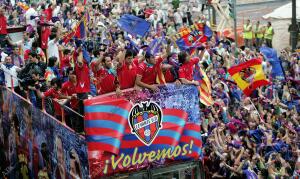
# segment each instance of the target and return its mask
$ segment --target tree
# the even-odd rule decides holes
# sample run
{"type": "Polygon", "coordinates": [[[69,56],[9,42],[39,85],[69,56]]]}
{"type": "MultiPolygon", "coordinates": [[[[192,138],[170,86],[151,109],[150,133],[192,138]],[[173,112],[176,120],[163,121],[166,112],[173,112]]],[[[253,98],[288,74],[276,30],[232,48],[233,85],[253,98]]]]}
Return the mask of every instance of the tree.
{"type": "Polygon", "coordinates": [[[173,9],[175,9],[179,8],[180,0],[172,0],[173,9]]]}

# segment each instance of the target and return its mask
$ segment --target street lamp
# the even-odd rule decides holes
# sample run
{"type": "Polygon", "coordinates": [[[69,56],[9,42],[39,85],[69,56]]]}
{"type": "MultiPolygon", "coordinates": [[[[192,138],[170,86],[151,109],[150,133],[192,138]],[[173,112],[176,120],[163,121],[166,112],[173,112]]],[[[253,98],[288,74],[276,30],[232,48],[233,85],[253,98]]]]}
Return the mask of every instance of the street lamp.
{"type": "Polygon", "coordinates": [[[298,38],[297,39],[299,29],[296,19],[296,0],[292,0],[292,23],[289,29],[291,36],[291,41],[292,51],[294,52],[296,49],[298,38]]]}
{"type": "Polygon", "coordinates": [[[236,0],[228,0],[229,10],[229,15],[232,19],[233,18],[234,23],[234,27],[233,27],[235,42],[238,47],[237,41],[238,43],[237,38],[237,19],[236,14],[237,16],[236,8],[237,10],[236,5],[236,0]]]}

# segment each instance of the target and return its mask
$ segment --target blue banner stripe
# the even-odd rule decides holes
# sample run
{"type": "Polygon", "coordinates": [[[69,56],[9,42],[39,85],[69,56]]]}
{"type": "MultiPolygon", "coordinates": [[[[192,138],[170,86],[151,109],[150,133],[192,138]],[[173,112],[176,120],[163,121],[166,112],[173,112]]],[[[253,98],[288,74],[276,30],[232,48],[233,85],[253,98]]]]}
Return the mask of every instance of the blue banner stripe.
{"type": "Polygon", "coordinates": [[[110,105],[97,105],[93,106],[85,106],[85,112],[88,113],[96,112],[100,113],[102,112],[111,113],[121,116],[126,119],[128,118],[129,112],[126,110],[122,108],[116,106],[110,105]]]}
{"type": "Polygon", "coordinates": [[[106,120],[85,120],[85,127],[90,128],[107,128],[115,130],[119,132],[119,133],[123,133],[124,131],[124,126],[118,123],[112,121],[106,120]]]}
{"type": "Polygon", "coordinates": [[[173,123],[180,126],[184,126],[185,125],[185,121],[183,119],[176,116],[168,115],[164,115],[163,118],[163,122],[168,122],[173,123]]]}
{"type": "Polygon", "coordinates": [[[176,139],[174,140],[179,140],[180,136],[181,136],[180,133],[179,133],[175,131],[169,130],[160,130],[158,134],[158,136],[164,136],[172,138],[176,139]]]}
{"type": "Polygon", "coordinates": [[[184,130],[183,133],[184,136],[188,136],[196,138],[200,140],[201,140],[201,135],[199,130],[199,132],[192,130],[184,130]]]}
{"type": "Polygon", "coordinates": [[[128,140],[127,141],[135,140],[139,139],[133,134],[126,134],[125,136],[124,134],[122,140],[126,140],[124,141],[128,140]]]}
{"type": "Polygon", "coordinates": [[[96,142],[108,144],[113,146],[117,148],[119,148],[120,144],[120,140],[119,140],[115,138],[105,136],[97,135],[89,135],[91,136],[87,136],[86,139],[87,142],[96,142]]]}

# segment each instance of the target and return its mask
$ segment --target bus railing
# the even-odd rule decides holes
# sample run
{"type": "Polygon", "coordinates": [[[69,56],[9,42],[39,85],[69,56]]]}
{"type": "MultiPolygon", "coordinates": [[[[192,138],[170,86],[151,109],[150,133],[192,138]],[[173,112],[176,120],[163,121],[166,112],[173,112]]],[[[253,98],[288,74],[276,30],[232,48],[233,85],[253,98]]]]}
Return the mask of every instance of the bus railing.
{"type": "MultiPolygon", "coordinates": [[[[60,100],[51,98],[53,99],[50,99],[58,103],[60,106],[61,110],[60,118],[59,120],[65,125],[73,129],[74,131],[74,125],[71,125],[70,122],[67,122],[66,119],[73,121],[77,120],[79,118],[83,119],[84,116],[80,114],[80,113],[61,102],[60,100]]],[[[5,79],[3,83],[5,83],[3,85],[7,87],[9,89],[14,93],[17,93],[15,89],[17,87],[21,88],[20,82],[23,82],[23,80],[17,77],[10,74],[9,73],[10,79],[5,79]],[[11,81],[10,82],[10,87],[5,85],[7,80],[11,81]],[[14,83],[16,79],[18,81],[18,85],[15,85],[14,83]]],[[[46,103],[46,99],[47,98],[43,97],[41,99],[41,110],[51,116],[57,119],[58,118],[54,115],[47,112],[50,110],[45,109],[50,106],[48,105],[47,107],[46,103]]],[[[32,105],[33,105],[31,101],[30,102],[30,97],[29,90],[21,90],[25,95],[23,96],[19,94],[18,95],[32,105]]],[[[7,74],[7,72],[3,71],[3,72],[7,74]]],[[[51,105],[52,105],[53,108],[53,102],[51,105]]],[[[38,98],[37,95],[36,98],[38,98]]]]}

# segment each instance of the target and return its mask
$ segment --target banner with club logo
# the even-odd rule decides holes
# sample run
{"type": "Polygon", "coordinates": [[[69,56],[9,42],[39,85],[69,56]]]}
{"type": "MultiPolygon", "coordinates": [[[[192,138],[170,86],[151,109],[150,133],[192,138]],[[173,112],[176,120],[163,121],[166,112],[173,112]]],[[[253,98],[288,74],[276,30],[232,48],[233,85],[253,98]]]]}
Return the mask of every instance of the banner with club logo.
{"type": "Polygon", "coordinates": [[[141,91],[136,91],[132,90],[124,91],[122,97],[118,97],[114,94],[96,97],[85,101],[85,124],[86,140],[88,148],[90,171],[91,178],[98,178],[104,176],[110,176],[119,173],[124,173],[150,167],[166,166],[178,161],[189,160],[198,160],[202,153],[201,149],[202,145],[200,130],[199,97],[198,89],[194,86],[177,86],[173,83],[166,86],[160,87],[160,91],[156,93],[152,93],[147,90],[141,91]]]}

